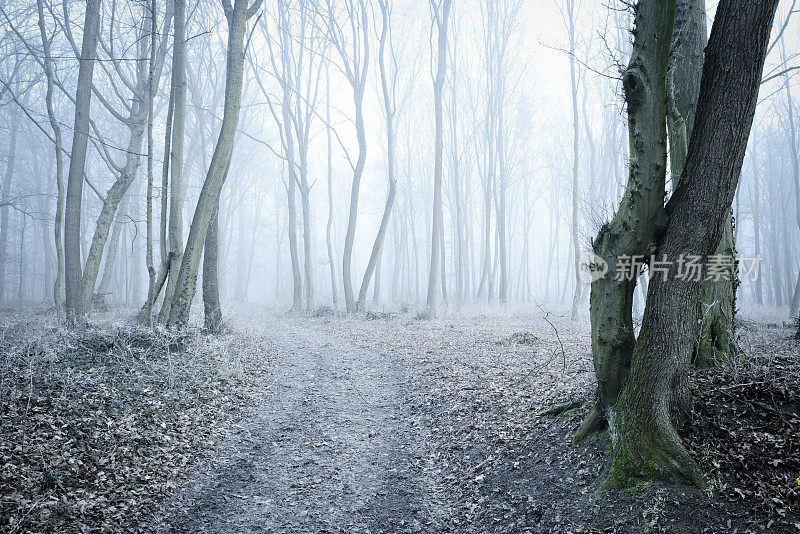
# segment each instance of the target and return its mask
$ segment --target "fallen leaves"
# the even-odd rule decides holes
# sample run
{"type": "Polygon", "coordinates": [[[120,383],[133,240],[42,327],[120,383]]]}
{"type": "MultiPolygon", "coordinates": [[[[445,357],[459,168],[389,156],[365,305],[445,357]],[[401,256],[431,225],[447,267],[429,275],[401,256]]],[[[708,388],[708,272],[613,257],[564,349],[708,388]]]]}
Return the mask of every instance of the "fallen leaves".
{"type": "Polygon", "coordinates": [[[51,323],[47,316],[9,316],[0,328],[0,350],[4,356],[0,373],[0,530],[19,532],[62,531],[128,531],[146,523],[161,500],[172,492],[178,477],[209,450],[223,432],[222,423],[235,416],[248,401],[242,390],[244,383],[226,376],[232,361],[246,357],[250,371],[265,361],[242,355],[248,346],[246,336],[211,339],[196,331],[175,334],[148,331],[126,323],[104,321],[102,326],[70,331],[51,323]]]}
{"type": "Polygon", "coordinates": [[[688,429],[687,443],[691,451],[709,467],[709,473],[722,497],[749,507],[753,520],[781,525],[787,528],[792,524],[787,515],[800,511],[800,418],[800,355],[796,342],[781,330],[749,324],[741,332],[747,343],[746,351],[733,361],[711,369],[699,371],[693,376],[696,399],[692,422],[688,429]]]}

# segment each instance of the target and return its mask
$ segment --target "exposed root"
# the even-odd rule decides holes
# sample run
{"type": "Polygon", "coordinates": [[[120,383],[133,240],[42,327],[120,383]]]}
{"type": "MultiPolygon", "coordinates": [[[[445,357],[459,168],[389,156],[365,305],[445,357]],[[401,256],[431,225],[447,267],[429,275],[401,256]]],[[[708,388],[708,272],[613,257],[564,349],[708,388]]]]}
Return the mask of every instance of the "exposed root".
{"type": "Polygon", "coordinates": [[[579,407],[583,405],[584,401],[577,399],[572,400],[556,404],[542,411],[538,415],[541,417],[555,417],[565,412],[579,407]]]}
{"type": "Polygon", "coordinates": [[[582,442],[594,435],[601,432],[607,428],[607,422],[606,420],[596,406],[589,411],[575,435],[573,441],[576,443],[582,442]]]}

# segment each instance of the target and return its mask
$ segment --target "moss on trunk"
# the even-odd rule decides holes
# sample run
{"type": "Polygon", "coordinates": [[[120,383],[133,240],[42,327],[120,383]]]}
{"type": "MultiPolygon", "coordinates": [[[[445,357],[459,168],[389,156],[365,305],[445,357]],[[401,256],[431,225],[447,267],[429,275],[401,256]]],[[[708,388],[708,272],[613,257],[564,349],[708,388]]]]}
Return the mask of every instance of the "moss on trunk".
{"type": "MultiPolygon", "coordinates": [[[[687,160],[677,189],[667,205],[669,222],[657,252],[671,258],[691,255],[710,256],[716,251],[724,234],[740,173],[757,101],[766,49],[778,0],[768,0],[752,3],[748,0],[722,0],[719,5],[706,54],[694,132],[690,140],[687,160]]],[[[673,260],[667,278],[653,277],[649,288],[647,305],[640,333],[634,348],[629,379],[615,407],[608,412],[615,459],[605,486],[616,487],[641,478],[685,481],[699,487],[707,486],[702,473],[682,444],[672,420],[673,414],[686,408],[688,397],[686,382],[697,336],[701,283],[688,277],[678,277],[677,266],[673,260]]]]}
{"type": "Polygon", "coordinates": [[[619,259],[623,257],[646,256],[652,251],[652,243],[657,230],[664,222],[663,205],[666,177],[666,79],[675,9],[675,1],[641,0],[637,6],[634,32],[635,42],[630,62],[623,76],[623,87],[628,110],[630,158],[629,178],[624,196],[612,221],[603,226],[593,244],[594,253],[609,265],[609,274],[592,283],[590,303],[593,360],[598,383],[596,408],[582,426],[575,438],[580,440],[603,427],[608,409],[615,404],[626,381],[635,339],[632,316],[633,298],[638,272],[628,268],[630,276],[617,276],[619,259]]]}

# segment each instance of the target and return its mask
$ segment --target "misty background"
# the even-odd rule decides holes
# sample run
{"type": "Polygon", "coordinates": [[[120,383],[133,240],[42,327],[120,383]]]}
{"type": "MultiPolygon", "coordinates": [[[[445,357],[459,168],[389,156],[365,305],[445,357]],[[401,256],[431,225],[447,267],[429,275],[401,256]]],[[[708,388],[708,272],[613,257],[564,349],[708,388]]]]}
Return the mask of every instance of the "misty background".
{"type": "MultiPolygon", "coordinates": [[[[623,2],[594,3],[577,0],[505,0],[488,3],[469,0],[455,4],[450,19],[450,42],[444,88],[443,224],[441,234],[441,302],[454,306],[476,302],[527,303],[554,308],[570,306],[576,287],[573,239],[586,251],[599,227],[612,216],[628,177],[627,122],[619,77],[631,48],[631,13],[623,2]]],[[[248,28],[242,107],[230,168],[221,194],[219,216],[219,286],[222,300],[291,306],[295,284],[290,247],[291,233],[296,236],[303,307],[344,306],[342,260],[358,146],[353,93],[341,55],[327,37],[322,18],[324,2],[272,1],[248,28]],[[288,194],[291,164],[287,161],[280,105],[286,71],[297,74],[291,109],[303,116],[305,129],[294,142],[306,150],[307,207],[296,182],[294,225],[290,223],[288,194]]],[[[0,237],[0,301],[5,306],[51,305],[56,266],[53,223],[56,209],[55,159],[49,127],[36,1],[2,1],[0,49],[0,173],[2,177],[0,237]]],[[[394,104],[396,195],[367,298],[367,304],[420,306],[425,302],[430,261],[434,173],[434,89],[436,37],[428,1],[392,1],[384,52],[389,90],[394,104]]],[[[797,299],[800,233],[798,227],[797,110],[798,17],[792,15],[796,2],[784,0],[779,9],[754,126],[734,206],[736,249],[744,257],[762,256],[761,276],[739,286],[737,304],[787,307],[797,299]]],[[[147,60],[146,30],[149,2],[122,0],[103,3],[82,214],[82,255],[86,256],[104,196],[131,152],[122,109],[130,103],[137,64],[147,60]]],[[[185,237],[220,128],[224,96],[227,25],[219,2],[187,2],[187,101],[182,216],[185,237]]],[[[351,277],[357,297],[383,214],[389,185],[385,104],[379,66],[382,14],[376,1],[366,9],[367,60],[363,112],[366,136],[366,159],[358,204],[351,277]]],[[[146,144],[142,144],[136,177],[121,200],[105,245],[95,293],[110,305],[141,306],[147,296],[146,241],[146,144]]],[[[54,67],[54,109],[69,154],[78,62],[71,42],[81,44],[83,3],[43,2],[54,67]]],[[[161,182],[172,48],[169,38],[154,102],[154,166],[153,215],[156,227],[163,217],[161,182]]],[[[156,230],[153,243],[158,262],[163,240],[156,230]]],[[[588,313],[587,289],[581,297],[580,313],[588,313]]],[[[158,2],[160,24],[168,6],[158,2]]],[[[716,3],[709,3],[709,29],[716,3]]]]}

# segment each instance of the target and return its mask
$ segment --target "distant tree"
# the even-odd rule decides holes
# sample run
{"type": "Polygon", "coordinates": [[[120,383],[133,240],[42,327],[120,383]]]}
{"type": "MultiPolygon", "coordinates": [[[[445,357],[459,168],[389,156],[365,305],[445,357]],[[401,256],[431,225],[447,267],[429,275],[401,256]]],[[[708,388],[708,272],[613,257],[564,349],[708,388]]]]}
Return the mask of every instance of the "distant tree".
{"type": "Polygon", "coordinates": [[[433,22],[437,31],[436,66],[432,72],[434,87],[434,102],[435,136],[433,209],[432,217],[430,267],[428,279],[427,302],[427,313],[434,316],[437,312],[437,300],[439,288],[439,275],[441,256],[441,235],[443,221],[442,194],[443,170],[443,156],[444,152],[443,143],[444,134],[443,111],[443,90],[446,72],[449,20],[451,5],[451,0],[429,0],[432,12],[433,22]]]}
{"type": "MultiPolygon", "coordinates": [[[[360,310],[364,309],[368,289],[372,278],[380,264],[380,258],[391,216],[397,189],[396,170],[396,142],[395,119],[397,108],[396,96],[398,71],[396,53],[392,39],[392,7],[388,0],[377,0],[381,14],[381,29],[379,37],[378,63],[379,67],[381,92],[385,122],[387,143],[386,147],[388,190],[382,217],[370,255],[360,289],[356,307],[360,310]]],[[[379,284],[379,273],[377,273],[375,283],[376,289],[379,284]]]]}
{"type": "Polygon", "coordinates": [[[351,164],[353,171],[348,221],[343,254],[343,280],[346,308],[349,313],[356,311],[356,300],[353,289],[352,268],[352,260],[358,212],[361,179],[365,168],[367,152],[366,128],[364,118],[364,99],[366,88],[370,51],[369,37],[370,29],[369,24],[370,6],[368,0],[325,0],[327,30],[327,34],[333,48],[338,54],[344,74],[352,89],[355,112],[355,126],[358,143],[358,156],[355,164],[351,164]]]}

